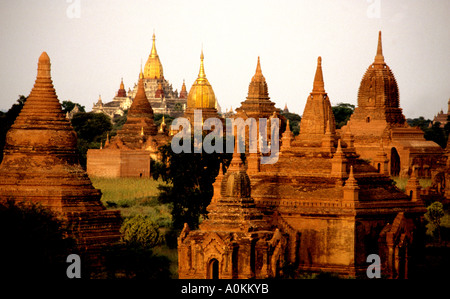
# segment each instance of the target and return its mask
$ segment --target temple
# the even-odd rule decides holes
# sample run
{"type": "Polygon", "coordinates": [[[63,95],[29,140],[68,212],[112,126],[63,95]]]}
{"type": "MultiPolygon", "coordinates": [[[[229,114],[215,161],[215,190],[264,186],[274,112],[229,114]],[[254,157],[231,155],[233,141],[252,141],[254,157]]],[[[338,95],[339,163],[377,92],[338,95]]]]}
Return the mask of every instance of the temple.
{"type": "Polygon", "coordinates": [[[115,136],[105,142],[101,149],[89,149],[87,153],[87,172],[90,176],[107,177],[150,177],[151,172],[150,167],[151,160],[158,160],[158,147],[169,142],[169,136],[164,122],[161,123],[161,127],[158,129],[154,122],[154,113],[149,101],[148,101],[144,87],[144,80],[141,72],[136,95],[127,115],[127,121],[115,136]]]}
{"type": "Polygon", "coordinates": [[[121,217],[119,211],[106,209],[101,202],[101,191],[94,188],[88,176],[78,162],[77,137],[69,121],[63,112],[51,79],[51,66],[49,56],[44,51],[39,58],[36,81],[19,115],[7,134],[3,160],[0,166],[0,200],[29,201],[40,204],[54,212],[64,221],[70,225],[69,235],[74,238],[81,253],[87,255],[83,262],[96,264],[100,258],[99,251],[104,247],[118,242],[120,238],[121,217]]]}
{"type": "Polygon", "coordinates": [[[392,71],[385,62],[382,49],[381,30],[379,33],[377,51],[374,61],[368,68],[361,81],[358,93],[358,105],[346,126],[342,127],[341,132],[350,130],[354,136],[354,145],[360,157],[368,160],[382,172],[383,164],[376,160],[376,156],[383,150],[388,159],[387,172],[392,176],[407,176],[411,173],[413,166],[417,169],[419,177],[431,177],[431,170],[436,164],[442,154],[442,148],[434,142],[425,140],[423,131],[418,128],[411,127],[407,124],[399,104],[399,92],[396,80],[392,71]]]}
{"type": "MultiPolygon", "coordinates": [[[[143,84],[146,96],[156,114],[165,114],[174,117],[182,116],[186,108],[186,88],[183,81],[180,93],[176,90],[174,92],[172,85],[164,77],[163,67],[156,49],[155,39],[155,34],[153,34],[152,43],[152,48],[143,70],[142,74],[143,84]]],[[[101,97],[93,106],[92,111],[109,115],[112,119],[116,116],[122,116],[127,109],[129,109],[138,91],[138,83],[134,85],[133,89],[130,89],[126,92],[122,81],[118,92],[111,102],[103,103],[101,97]]]]}
{"type": "Polygon", "coordinates": [[[201,52],[199,73],[197,78],[191,87],[187,97],[187,107],[183,116],[188,119],[192,125],[194,122],[194,112],[197,111],[202,113],[202,121],[209,118],[219,118],[217,100],[213,89],[206,76],[204,65],[204,55],[202,50],[201,52]]]}
{"type": "MultiPolygon", "coordinates": [[[[365,277],[367,266],[366,259],[369,254],[378,254],[382,259],[381,272],[388,278],[406,278],[412,267],[410,260],[420,249],[420,218],[426,210],[423,204],[416,196],[408,196],[395,187],[390,178],[359,156],[353,143],[352,132],[347,130],[341,137],[335,132],[330,102],[325,91],[322,73],[322,61],[319,56],[312,91],[309,95],[301,125],[304,129],[299,136],[294,137],[287,125],[282,137],[278,163],[272,164],[263,164],[254,169],[248,153],[245,165],[234,151],[232,162],[225,174],[219,173],[214,184],[214,196],[208,208],[209,216],[197,230],[192,230],[186,225],[178,239],[179,278],[255,278],[284,277],[286,266],[296,271],[333,272],[346,277],[365,277]]],[[[251,117],[266,117],[262,113],[251,117]]]]}

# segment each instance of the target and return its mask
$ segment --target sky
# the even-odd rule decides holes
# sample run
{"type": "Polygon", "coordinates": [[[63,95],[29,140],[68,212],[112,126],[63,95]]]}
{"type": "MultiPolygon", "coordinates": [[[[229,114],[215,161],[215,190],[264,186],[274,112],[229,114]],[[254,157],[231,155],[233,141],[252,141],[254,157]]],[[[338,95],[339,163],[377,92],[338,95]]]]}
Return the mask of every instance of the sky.
{"type": "Polygon", "coordinates": [[[326,91],[333,105],[343,102],[357,105],[357,95],[360,82],[368,66],[373,62],[377,47],[378,31],[382,31],[383,54],[386,62],[396,77],[400,94],[400,105],[407,119],[418,117],[433,118],[442,108],[446,113],[450,92],[450,0],[319,0],[313,1],[291,0],[146,0],[0,0],[0,110],[7,111],[21,95],[28,95],[34,85],[38,58],[45,50],[51,59],[53,83],[60,101],[69,100],[81,104],[90,112],[100,94],[104,102],[112,101],[123,77],[126,90],[137,82],[141,63],[145,63],[150,53],[153,31],[156,36],[156,46],[164,71],[164,77],[179,91],[185,79],[188,92],[198,75],[201,51],[203,47],[206,75],[213,88],[222,110],[236,109],[247,96],[249,83],[256,69],[257,57],[260,56],[262,71],[268,85],[270,99],[282,110],[286,104],[290,111],[301,115],[312,87],[318,56],[322,56],[322,65],[326,91]]]}

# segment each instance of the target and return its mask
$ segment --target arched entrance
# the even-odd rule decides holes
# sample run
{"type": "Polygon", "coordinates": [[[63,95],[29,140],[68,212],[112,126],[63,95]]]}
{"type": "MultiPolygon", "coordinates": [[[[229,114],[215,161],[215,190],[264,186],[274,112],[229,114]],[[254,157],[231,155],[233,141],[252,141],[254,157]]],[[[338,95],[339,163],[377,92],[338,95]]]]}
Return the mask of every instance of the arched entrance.
{"type": "Polygon", "coordinates": [[[208,266],[208,279],[219,279],[219,261],[216,259],[211,259],[208,266]]]}
{"type": "Polygon", "coordinates": [[[395,147],[393,147],[391,148],[390,167],[390,175],[393,176],[399,176],[400,172],[400,157],[395,147]]]}

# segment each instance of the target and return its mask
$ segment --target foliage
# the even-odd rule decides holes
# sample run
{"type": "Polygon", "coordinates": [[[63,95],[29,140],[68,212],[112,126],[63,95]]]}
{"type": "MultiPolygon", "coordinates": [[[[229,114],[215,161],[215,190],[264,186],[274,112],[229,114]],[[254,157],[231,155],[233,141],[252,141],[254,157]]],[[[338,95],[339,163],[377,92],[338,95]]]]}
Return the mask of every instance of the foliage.
{"type": "Polygon", "coordinates": [[[66,258],[69,254],[76,253],[75,241],[67,236],[67,229],[61,220],[60,220],[50,211],[37,204],[29,202],[16,202],[13,200],[5,200],[0,202],[0,235],[2,239],[2,246],[0,246],[0,272],[10,278],[57,278],[66,277],[65,272],[67,268],[66,258]]]}
{"type": "Polygon", "coordinates": [[[424,133],[424,138],[427,140],[433,141],[440,145],[444,149],[446,146],[447,142],[450,131],[450,123],[447,123],[442,129],[439,122],[432,123],[432,121],[421,116],[422,117],[411,119],[407,119],[407,123],[411,126],[420,128],[424,133]]]}
{"type": "Polygon", "coordinates": [[[122,225],[121,229],[122,239],[128,246],[141,247],[145,249],[149,249],[161,243],[161,236],[159,231],[159,227],[148,217],[145,217],[141,215],[137,215],[126,219],[122,225]]]}
{"type": "Polygon", "coordinates": [[[335,106],[332,106],[332,110],[335,118],[336,128],[339,129],[347,123],[354,111],[355,107],[356,106],[348,103],[339,103],[335,106]]]}
{"type": "Polygon", "coordinates": [[[298,136],[300,129],[301,116],[297,114],[293,113],[282,113],[282,114],[285,118],[289,120],[290,128],[290,129],[295,137],[297,134],[298,136]]]}
{"type": "Polygon", "coordinates": [[[437,234],[438,238],[439,239],[440,239],[440,235],[439,234],[441,223],[441,219],[444,215],[443,203],[439,202],[433,202],[432,204],[427,207],[427,211],[425,215],[425,219],[428,221],[431,226],[431,228],[429,225],[429,228],[433,234],[437,234]]]}
{"type": "Polygon", "coordinates": [[[70,112],[75,108],[73,107],[78,106],[79,110],[79,112],[85,112],[85,107],[77,103],[73,103],[72,101],[63,101],[61,105],[64,113],[70,112]]]}
{"type": "Polygon", "coordinates": [[[110,133],[110,136],[114,136],[117,135],[117,132],[122,129],[123,125],[125,124],[127,120],[128,110],[125,110],[123,116],[114,116],[113,121],[112,119],[113,124],[112,129],[110,133]]]}
{"type": "Polygon", "coordinates": [[[86,165],[86,157],[88,149],[95,148],[100,148],[100,143],[106,140],[107,133],[112,129],[112,125],[109,117],[102,113],[88,112],[90,113],[79,113],[75,114],[71,121],[73,127],[77,134],[78,138],[78,149],[80,153],[80,163],[84,168],[86,165]]]}
{"type": "Polygon", "coordinates": [[[5,144],[6,139],[6,135],[9,129],[10,129],[21,110],[24,105],[27,98],[23,95],[20,95],[18,101],[17,99],[17,103],[13,104],[11,108],[6,113],[0,112],[0,164],[3,158],[3,151],[5,144]]]}
{"type": "Polygon", "coordinates": [[[166,114],[154,114],[154,121],[155,125],[159,128],[160,125],[162,121],[162,117],[164,116],[164,120],[166,125],[168,129],[174,119],[175,118],[171,116],[166,114]]]}
{"type": "MultiPolygon", "coordinates": [[[[161,162],[155,162],[152,166],[154,179],[160,178],[169,185],[163,185],[159,186],[160,192],[158,199],[161,203],[170,203],[172,206],[173,229],[180,230],[186,222],[193,229],[197,228],[201,217],[206,217],[207,212],[206,208],[210,202],[213,195],[213,184],[218,173],[220,164],[228,166],[231,160],[232,154],[214,152],[210,154],[203,153],[193,153],[193,139],[191,139],[191,153],[183,153],[176,154],[173,152],[170,144],[160,147],[161,162]]],[[[225,139],[223,144],[226,145],[225,139]]]]}

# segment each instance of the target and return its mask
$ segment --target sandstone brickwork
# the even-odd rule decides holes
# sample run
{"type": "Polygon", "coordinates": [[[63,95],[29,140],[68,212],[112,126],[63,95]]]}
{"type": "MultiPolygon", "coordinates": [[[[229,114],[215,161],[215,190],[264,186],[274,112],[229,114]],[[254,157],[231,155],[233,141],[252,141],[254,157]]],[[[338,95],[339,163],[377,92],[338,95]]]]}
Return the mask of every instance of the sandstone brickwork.
{"type": "MultiPolygon", "coordinates": [[[[215,183],[213,200],[208,208],[209,216],[197,230],[191,231],[187,225],[178,239],[179,267],[179,278],[258,278],[283,276],[283,264],[300,271],[327,272],[339,273],[344,276],[366,277],[367,256],[374,253],[383,257],[382,273],[391,278],[407,278],[410,259],[419,247],[421,218],[426,210],[423,204],[413,192],[410,196],[397,189],[384,170],[386,156],[378,139],[377,154],[380,168],[375,167],[365,159],[361,159],[354,143],[353,131],[347,128],[339,134],[333,130],[334,126],[330,103],[324,88],[321,59],[319,57],[313,87],[304,112],[306,123],[302,133],[295,138],[287,127],[281,138],[281,150],[277,163],[253,166],[248,153],[246,166],[233,153],[233,161],[226,172],[219,174],[215,183]]],[[[253,159],[261,158],[259,152],[253,159]]]]}
{"type": "Polygon", "coordinates": [[[89,257],[95,260],[99,249],[106,245],[110,245],[119,241],[120,233],[121,217],[119,211],[107,210],[100,201],[101,191],[94,188],[89,178],[78,162],[77,137],[69,121],[63,113],[51,80],[50,65],[50,60],[47,53],[43,52],[39,59],[37,77],[33,88],[25,104],[13,125],[7,134],[3,160],[0,166],[0,200],[31,201],[42,205],[57,213],[59,217],[70,224],[71,229],[70,233],[75,239],[79,248],[83,252],[87,252],[89,257]]]}
{"type": "Polygon", "coordinates": [[[377,153],[380,149],[380,140],[388,159],[388,173],[393,176],[409,176],[413,167],[417,168],[419,177],[431,177],[431,169],[436,166],[439,158],[442,154],[442,149],[438,144],[424,139],[422,130],[410,127],[406,122],[400,106],[398,85],[392,71],[385,62],[382,50],[381,31],[379,34],[377,51],[374,61],[368,68],[361,81],[358,93],[358,105],[348,123],[341,131],[345,131],[348,127],[354,136],[354,144],[362,158],[370,160],[373,165],[377,167],[379,162],[375,161],[377,153]]]}
{"type": "Polygon", "coordinates": [[[89,149],[87,155],[87,171],[89,175],[103,177],[150,177],[151,172],[150,167],[151,159],[157,160],[158,146],[165,144],[170,140],[166,129],[159,130],[154,123],[154,119],[153,110],[145,94],[143,78],[139,78],[138,90],[134,100],[129,110],[126,123],[111,140],[107,140],[104,146],[100,149],[89,149]]]}

